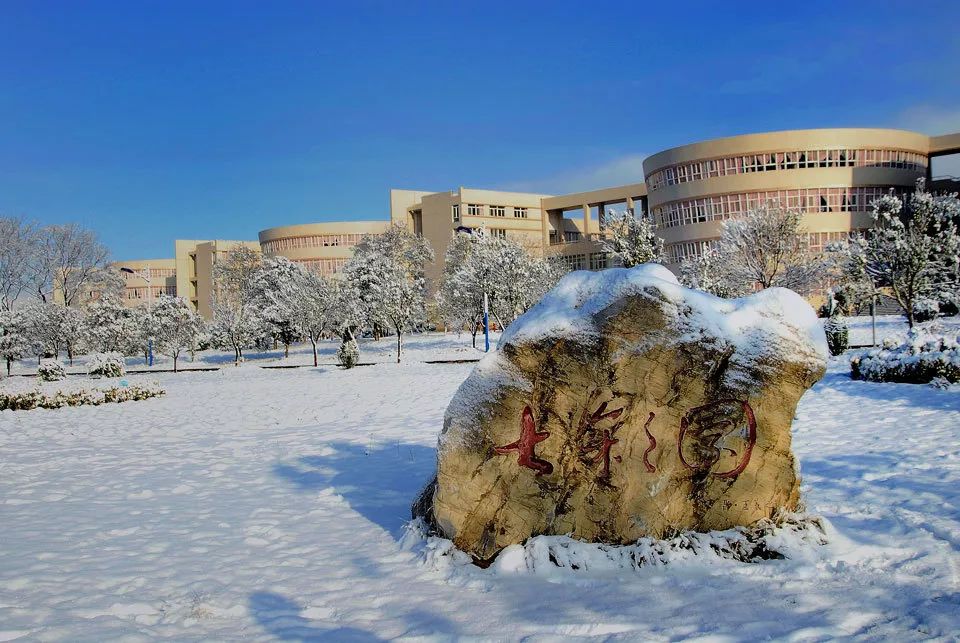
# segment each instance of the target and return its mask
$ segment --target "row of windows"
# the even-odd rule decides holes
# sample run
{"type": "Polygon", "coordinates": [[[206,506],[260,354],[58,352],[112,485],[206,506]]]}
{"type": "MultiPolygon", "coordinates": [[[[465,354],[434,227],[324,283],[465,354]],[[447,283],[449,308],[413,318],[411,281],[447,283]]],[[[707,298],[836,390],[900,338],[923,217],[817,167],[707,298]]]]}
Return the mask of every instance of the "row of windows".
{"type": "Polygon", "coordinates": [[[556,245],[564,243],[574,243],[582,240],[584,235],[579,231],[563,231],[562,235],[555,230],[549,232],[549,241],[550,245],[556,245]]]}
{"type": "Polygon", "coordinates": [[[835,149],[831,150],[806,150],[777,152],[719,158],[680,164],[661,169],[647,178],[649,190],[654,191],[662,187],[714,177],[766,171],[814,168],[843,167],[887,167],[925,172],[929,161],[927,156],[919,153],[885,149],[835,149]]]}
{"type": "MultiPolygon", "coordinates": [[[[506,206],[496,205],[487,206],[480,204],[467,204],[467,215],[472,216],[484,216],[484,208],[489,207],[489,214],[486,216],[497,217],[506,217],[506,206]]],[[[528,218],[528,207],[512,206],[513,218],[528,218]]],[[[461,218],[460,204],[455,204],[451,206],[452,218],[453,222],[459,222],[461,218]]]]}
{"type": "Polygon", "coordinates": [[[305,259],[299,260],[297,259],[291,260],[307,269],[318,274],[326,276],[341,272],[348,260],[344,258],[323,258],[321,259],[305,259]]]}
{"type": "Polygon", "coordinates": [[[599,253],[565,255],[562,258],[566,265],[572,270],[602,270],[607,268],[610,262],[608,253],[599,253]]]}
{"type": "Polygon", "coordinates": [[[869,211],[871,202],[889,192],[888,188],[878,187],[858,187],[854,188],[813,188],[730,194],[674,202],[653,208],[652,216],[658,226],[666,228],[738,217],[753,209],[771,202],[778,203],[787,208],[810,212],[856,212],[869,211]]]}
{"type": "MultiPolygon", "coordinates": [[[[151,268],[148,274],[150,279],[158,279],[176,276],[176,268],[151,268]]],[[[147,271],[144,269],[133,269],[133,273],[126,272],[125,270],[121,272],[125,280],[129,280],[133,278],[142,279],[147,271]]]]}
{"type": "MultiPolygon", "coordinates": [[[[665,248],[668,263],[677,264],[681,263],[685,260],[701,256],[706,250],[716,244],[717,240],[704,240],[671,244],[665,248]]],[[[830,243],[846,241],[854,234],[865,232],[863,230],[820,232],[806,233],[806,241],[808,249],[812,252],[823,252],[830,243]]]]}
{"type": "MultiPolygon", "coordinates": [[[[125,290],[125,298],[128,300],[144,300],[149,299],[151,295],[147,286],[141,287],[127,287],[125,290]]],[[[174,296],[176,295],[176,286],[172,285],[168,286],[152,286],[152,296],[154,299],[158,298],[163,294],[174,296]]]]}
{"type": "Polygon", "coordinates": [[[279,251],[300,248],[331,247],[351,247],[356,245],[367,235],[355,233],[345,233],[341,234],[327,234],[282,238],[261,243],[262,252],[269,254],[273,254],[279,251]]]}

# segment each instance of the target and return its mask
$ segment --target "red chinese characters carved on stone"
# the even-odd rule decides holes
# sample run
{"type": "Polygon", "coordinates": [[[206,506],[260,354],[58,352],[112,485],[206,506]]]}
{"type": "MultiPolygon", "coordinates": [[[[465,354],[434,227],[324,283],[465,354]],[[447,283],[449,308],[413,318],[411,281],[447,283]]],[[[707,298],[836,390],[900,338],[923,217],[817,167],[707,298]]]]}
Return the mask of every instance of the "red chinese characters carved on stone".
{"type": "Polygon", "coordinates": [[[688,468],[699,471],[709,471],[712,476],[720,478],[734,478],[745,470],[750,460],[757,437],[757,426],[753,409],[746,401],[734,399],[722,399],[692,409],[682,418],[678,441],[680,461],[688,468]]]}
{"type": "Polygon", "coordinates": [[[537,475],[550,474],[553,470],[553,464],[537,457],[535,451],[536,445],[549,437],[550,433],[546,431],[537,432],[532,410],[527,405],[523,411],[521,421],[521,432],[518,440],[503,446],[494,447],[495,453],[503,455],[514,451],[518,453],[518,465],[535,470],[537,475]]]}
{"type": "Polygon", "coordinates": [[[647,471],[650,473],[656,472],[656,466],[651,463],[648,458],[650,454],[657,446],[657,439],[649,432],[649,427],[655,417],[655,412],[650,412],[647,420],[644,426],[644,431],[649,441],[649,445],[643,454],[643,462],[647,471]]]}
{"type": "MultiPolygon", "coordinates": [[[[611,437],[611,430],[605,430],[601,444],[598,453],[593,460],[594,464],[603,460],[603,465],[601,474],[601,478],[605,480],[609,478],[610,474],[610,447],[619,442],[619,440],[611,437]]],[[[616,459],[619,461],[619,457],[616,459]]]]}
{"type": "MultiPolygon", "coordinates": [[[[610,476],[610,465],[611,459],[610,448],[620,441],[612,436],[622,425],[622,421],[615,423],[611,428],[603,430],[602,435],[597,435],[596,424],[604,420],[617,421],[626,409],[622,408],[607,412],[608,402],[603,402],[590,416],[585,412],[581,419],[581,434],[587,436],[594,436],[588,439],[588,444],[581,449],[581,453],[585,456],[595,451],[596,455],[588,461],[594,464],[603,462],[600,479],[607,480],[610,476]]],[[[618,463],[621,459],[619,455],[614,458],[618,463]]]]}

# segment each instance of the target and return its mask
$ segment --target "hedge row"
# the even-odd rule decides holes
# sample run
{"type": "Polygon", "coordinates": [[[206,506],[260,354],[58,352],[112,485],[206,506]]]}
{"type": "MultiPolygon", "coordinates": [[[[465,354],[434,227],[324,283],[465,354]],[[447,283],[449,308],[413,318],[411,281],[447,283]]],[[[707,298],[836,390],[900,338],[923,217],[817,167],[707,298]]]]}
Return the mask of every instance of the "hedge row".
{"type": "Polygon", "coordinates": [[[905,343],[898,344],[885,340],[883,348],[873,349],[851,360],[851,374],[854,379],[858,379],[881,382],[928,383],[938,378],[942,378],[952,383],[960,382],[960,344],[957,337],[928,335],[912,332],[905,343]]]}
{"type": "Polygon", "coordinates": [[[55,409],[70,406],[97,405],[130,401],[143,400],[163,395],[164,391],[157,387],[132,385],[127,387],[116,387],[104,389],[87,389],[71,392],[58,391],[51,395],[38,390],[15,393],[0,392],[0,410],[29,410],[37,408],[55,409]]]}

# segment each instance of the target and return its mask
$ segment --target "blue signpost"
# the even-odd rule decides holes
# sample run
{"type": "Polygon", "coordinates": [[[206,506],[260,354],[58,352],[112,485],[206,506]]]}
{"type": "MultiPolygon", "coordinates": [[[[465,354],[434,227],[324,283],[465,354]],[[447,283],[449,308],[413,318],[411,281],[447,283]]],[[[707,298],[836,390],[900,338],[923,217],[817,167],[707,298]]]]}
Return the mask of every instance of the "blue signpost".
{"type": "Polygon", "coordinates": [[[153,353],[153,339],[152,337],[148,339],[148,366],[152,368],[154,360],[153,353]]]}

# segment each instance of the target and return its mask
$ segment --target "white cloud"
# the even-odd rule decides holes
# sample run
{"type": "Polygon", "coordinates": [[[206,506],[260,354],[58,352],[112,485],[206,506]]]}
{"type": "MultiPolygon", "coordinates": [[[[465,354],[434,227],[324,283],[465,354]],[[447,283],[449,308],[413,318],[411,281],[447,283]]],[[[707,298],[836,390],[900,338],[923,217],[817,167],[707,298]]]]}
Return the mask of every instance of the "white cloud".
{"type": "Polygon", "coordinates": [[[501,187],[507,190],[560,195],[621,185],[644,182],[644,176],[642,164],[647,155],[628,155],[608,161],[597,166],[573,168],[548,177],[516,182],[501,187]]]}

